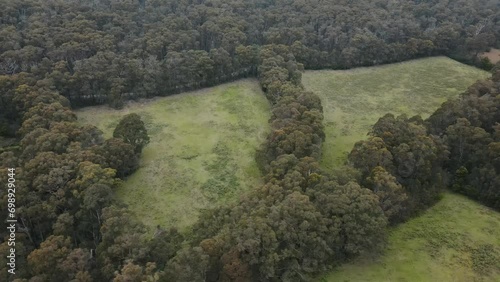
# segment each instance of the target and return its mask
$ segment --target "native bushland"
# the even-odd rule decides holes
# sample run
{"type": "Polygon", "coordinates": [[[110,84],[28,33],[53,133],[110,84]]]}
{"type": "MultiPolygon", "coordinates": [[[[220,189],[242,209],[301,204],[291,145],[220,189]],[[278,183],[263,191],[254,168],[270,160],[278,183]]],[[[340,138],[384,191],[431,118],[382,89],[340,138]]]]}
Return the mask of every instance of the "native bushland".
{"type": "MultiPolygon", "coordinates": [[[[0,132],[18,144],[1,154],[1,171],[12,165],[18,173],[17,210],[19,252],[18,279],[45,281],[309,281],[319,273],[358,256],[380,253],[386,243],[387,225],[402,222],[434,204],[446,186],[498,209],[499,100],[498,96],[499,66],[493,68],[493,78],[474,84],[460,99],[447,102],[429,118],[385,115],[370,130],[368,139],[355,144],[345,167],[325,171],[319,164],[325,139],[323,106],[319,97],[302,86],[302,73],[305,68],[347,68],[388,63],[424,56],[446,55],[472,63],[477,62],[477,53],[499,45],[498,8],[493,1],[340,1],[333,3],[322,1],[113,1],[4,1],[0,13],[0,132]],[[71,107],[102,104],[122,109],[126,100],[166,95],[208,86],[246,76],[256,76],[271,107],[269,123],[270,131],[255,157],[265,182],[233,202],[205,211],[189,231],[181,234],[175,229],[165,230],[159,225],[152,237],[145,227],[115,195],[117,187],[138,168],[140,155],[150,140],[145,124],[138,114],[127,115],[115,127],[112,138],[106,140],[96,127],[79,125],[71,107]]],[[[233,177],[207,180],[207,190],[213,198],[228,191],[221,183],[235,184],[233,177]]],[[[209,170],[222,167],[230,171],[232,162],[218,157],[206,165],[209,170]]],[[[222,142],[212,152],[219,156],[228,155],[222,142]]],[[[0,249],[5,249],[8,242],[1,240],[0,249]]],[[[0,210],[5,211],[5,200],[0,203],[0,210]]]]}
{"type": "MultiPolygon", "coordinates": [[[[280,1],[155,1],[53,1],[47,2],[31,0],[17,1],[3,0],[0,27],[0,74],[32,73],[39,79],[48,78],[60,94],[68,98],[74,106],[90,105],[107,103],[115,107],[122,107],[124,100],[172,94],[257,74],[257,69],[267,63],[259,64],[258,47],[269,44],[289,46],[292,54],[307,68],[348,68],[387,63],[434,55],[448,55],[463,61],[480,63],[477,54],[498,44],[498,10],[494,1],[481,0],[467,1],[341,1],[329,2],[313,0],[305,1],[292,0],[280,1]]],[[[272,70],[277,81],[283,73],[283,67],[272,70]]],[[[13,115],[9,108],[2,114],[13,115]]]]}

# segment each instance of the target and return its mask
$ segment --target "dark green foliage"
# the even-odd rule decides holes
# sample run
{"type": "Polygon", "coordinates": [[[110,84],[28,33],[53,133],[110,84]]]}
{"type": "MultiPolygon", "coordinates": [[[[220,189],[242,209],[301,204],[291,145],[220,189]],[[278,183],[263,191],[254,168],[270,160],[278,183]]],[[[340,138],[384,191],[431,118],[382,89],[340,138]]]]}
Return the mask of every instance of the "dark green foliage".
{"type": "Polygon", "coordinates": [[[485,70],[489,71],[493,69],[494,65],[487,57],[482,57],[484,58],[481,58],[479,63],[479,67],[485,70]]]}
{"type": "MultiPolygon", "coordinates": [[[[387,149],[392,154],[392,161],[377,164],[395,176],[399,184],[401,184],[405,192],[408,196],[408,205],[406,210],[410,215],[428,207],[436,201],[441,190],[445,187],[444,178],[443,163],[447,160],[449,152],[445,144],[435,136],[428,135],[422,121],[419,117],[414,117],[410,119],[404,116],[395,117],[389,114],[380,119],[374,126],[370,134],[377,137],[381,138],[387,149]]],[[[367,159],[372,160],[378,158],[373,158],[367,157],[367,159]]],[[[373,164],[370,168],[374,168],[373,164]]]]}
{"type": "Polygon", "coordinates": [[[348,157],[348,159],[351,165],[362,173],[365,179],[372,171],[375,167],[379,166],[387,169],[390,171],[394,171],[393,157],[392,153],[388,150],[387,146],[382,138],[378,137],[372,137],[365,141],[361,141],[357,142],[348,157]]]}
{"type": "Polygon", "coordinates": [[[118,177],[122,178],[129,175],[137,169],[139,164],[139,157],[136,153],[134,149],[135,149],[131,144],[127,143],[121,139],[116,138],[112,138],[105,141],[101,146],[97,146],[92,149],[97,154],[105,158],[103,164],[107,167],[115,169],[118,177]]]}
{"type": "MultiPolygon", "coordinates": [[[[18,114],[22,119],[22,127],[17,131],[20,138],[20,153],[14,151],[2,153],[2,171],[6,171],[6,167],[16,167],[16,207],[18,239],[16,243],[19,259],[17,265],[25,270],[18,272],[19,278],[31,278],[38,281],[88,281],[112,278],[115,271],[122,269],[126,259],[145,259],[145,252],[139,246],[146,245],[138,234],[141,226],[131,220],[123,210],[119,211],[119,216],[110,212],[108,207],[115,202],[112,190],[118,182],[114,175],[122,176],[130,174],[137,167],[138,157],[133,146],[119,139],[111,139],[104,142],[101,132],[92,126],[81,126],[76,123],[76,116],[71,110],[66,99],[51,90],[49,80],[32,81],[20,75],[19,82],[12,100],[12,105],[18,110],[18,114]],[[133,241],[135,245],[128,245],[133,241]]],[[[6,211],[8,207],[2,205],[2,211],[6,211]]],[[[0,197],[4,199],[5,193],[1,192],[0,197]]],[[[2,230],[2,238],[6,234],[2,230]]]]}
{"type": "Polygon", "coordinates": [[[166,275],[166,281],[193,282],[201,282],[206,281],[206,274],[208,266],[208,255],[204,253],[201,247],[194,247],[192,248],[185,248],[180,250],[174,259],[170,260],[168,264],[165,271],[166,275]]]}
{"type": "Polygon", "coordinates": [[[458,192],[479,200],[487,205],[497,209],[500,209],[500,180],[499,176],[500,170],[498,159],[500,152],[499,140],[500,104],[500,81],[499,70],[495,69],[491,80],[479,81],[470,87],[459,99],[449,101],[441,106],[425,123],[431,132],[444,132],[442,138],[450,148],[450,158],[445,167],[452,176],[451,188],[458,192]]]}
{"type": "MultiPolygon", "coordinates": [[[[33,74],[37,80],[49,78],[56,89],[76,106],[106,103],[114,107],[122,107],[125,100],[172,94],[257,74],[257,71],[290,59],[288,54],[281,53],[278,46],[271,51],[282,57],[260,58],[256,49],[263,45],[289,46],[294,57],[308,68],[346,68],[387,63],[434,55],[451,55],[463,61],[478,63],[477,54],[499,44],[498,20],[494,1],[481,0],[452,2],[444,1],[410,1],[394,3],[387,1],[345,1],[333,2],[291,0],[287,1],[243,1],[237,0],[209,2],[175,1],[57,1],[48,3],[29,0],[21,2],[2,0],[2,22],[0,28],[0,75],[11,75],[26,72],[33,74]]],[[[300,81],[300,74],[293,64],[274,68],[262,79],[266,89],[273,87],[270,78],[276,81],[300,81]]],[[[15,112],[5,107],[12,98],[12,91],[0,99],[0,121],[4,116],[8,121],[17,119],[15,112]]],[[[484,61],[483,68],[491,67],[484,61]]]]}
{"type": "Polygon", "coordinates": [[[388,113],[378,121],[373,127],[368,140],[358,142],[349,155],[349,163],[362,173],[363,183],[369,187],[379,196],[380,204],[391,223],[399,222],[411,215],[428,207],[436,201],[440,192],[446,186],[442,167],[448,156],[448,150],[445,144],[435,136],[428,135],[420,116],[409,119],[405,116],[395,117],[388,113]]]}
{"type": "Polygon", "coordinates": [[[374,193],[367,189],[361,187],[356,183],[352,182],[345,185],[337,185],[333,183],[326,183],[322,189],[322,195],[318,197],[318,209],[337,225],[339,229],[338,240],[335,245],[336,256],[342,258],[350,258],[368,251],[378,251],[381,246],[385,243],[385,228],[387,221],[382,210],[379,206],[379,199],[374,193]]]}
{"type": "Polygon", "coordinates": [[[408,197],[404,189],[394,176],[387,172],[383,167],[377,166],[372,170],[370,175],[366,181],[369,188],[378,196],[380,205],[389,222],[394,223],[404,219],[401,215],[405,211],[408,197]]]}
{"type": "Polygon", "coordinates": [[[452,185],[451,184],[451,189],[455,192],[461,193],[464,194],[472,194],[473,192],[472,187],[468,186],[466,182],[466,178],[469,173],[467,169],[463,166],[460,166],[456,171],[454,177],[454,181],[452,185]]]}
{"type": "Polygon", "coordinates": [[[148,144],[150,139],[145,126],[139,115],[133,113],[125,116],[121,119],[119,123],[116,127],[113,133],[113,137],[123,139],[127,143],[133,146],[136,153],[140,153],[144,146],[148,144]]]}
{"type": "Polygon", "coordinates": [[[292,154],[299,158],[310,156],[319,160],[321,153],[321,144],[324,139],[322,107],[319,98],[314,94],[304,90],[300,81],[301,77],[300,72],[303,68],[301,64],[297,63],[289,47],[281,45],[265,45],[259,54],[262,62],[259,68],[260,83],[272,105],[272,116],[270,122],[272,131],[257,154],[257,160],[262,170],[266,171],[272,161],[283,155],[292,154]]]}
{"type": "Polygon", "coordinates": [[[181,249],[181,245],[184,240],[183,235],[179,233],[176,229],[172,228],[168,230],[164,230],[158,226],[156,230],[152,239],[148,243],[148,249],[149,251],[147,259],[149,261],[154,261],[156,265],[159,270],[163,270],[166,264],[171,258],[175,256],[176,252],[181,249]]]}

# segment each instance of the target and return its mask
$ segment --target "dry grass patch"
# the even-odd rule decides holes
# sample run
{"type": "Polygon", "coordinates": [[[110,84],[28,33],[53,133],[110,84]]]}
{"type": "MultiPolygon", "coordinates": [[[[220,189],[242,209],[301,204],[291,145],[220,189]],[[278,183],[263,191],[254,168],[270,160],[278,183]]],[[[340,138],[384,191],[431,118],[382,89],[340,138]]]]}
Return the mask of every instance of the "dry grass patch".
{"type": "Polygon", "coordinates": [[[500,49],[496,49],[492,48],[489,52],[484,52],[479,55],[479,56],[483,58],[485,57],[489,59],[491,63],[495,64],[500,61],[500,49]]]}

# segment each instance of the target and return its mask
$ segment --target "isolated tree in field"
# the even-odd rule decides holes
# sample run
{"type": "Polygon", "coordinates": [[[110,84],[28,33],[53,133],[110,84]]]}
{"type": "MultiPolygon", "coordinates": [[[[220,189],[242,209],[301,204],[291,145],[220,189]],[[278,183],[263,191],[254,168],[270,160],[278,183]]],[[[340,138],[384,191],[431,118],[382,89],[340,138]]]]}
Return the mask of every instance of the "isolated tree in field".
{"type": "Polygon", "coordinates": [[[150,139],[147,133],[146,127],[138,114],[133,113],[127,115],[122,118],[113,133],[113,137],[122,139],[126,142],[134,146],[136,153],[140,153],[145,145],[149,143],[150,139]]]}

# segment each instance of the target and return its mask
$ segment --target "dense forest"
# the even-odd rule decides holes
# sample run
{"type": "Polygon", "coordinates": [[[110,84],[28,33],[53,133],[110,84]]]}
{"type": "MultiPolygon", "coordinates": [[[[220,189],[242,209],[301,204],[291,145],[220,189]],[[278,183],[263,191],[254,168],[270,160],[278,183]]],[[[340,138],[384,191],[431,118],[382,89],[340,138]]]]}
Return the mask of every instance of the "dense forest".
{"type": "Polygon", "coordinates": [[[59,93],[69,99],[74,107],[106,103],[120,108],[124,100],[170,94],[216,84],[237,78],[256,74],[258,59],[258,46],[270,44],[291,46],[290,53],[307,68],[347,68],[400,61],[424,56],[445,55],[470,63],[478,63],[475,55],[500,44],[498,1],[493,0],[375,1],[320,1],[316,0],[256,1],[230,0],[226,1],[130,0],[37,1],[31,0],[14,1],[2,0],[0,15],[0,74],[30,73],[37,79],[48,79],[59,93]]]}
{"type": "MultiPolygon", "coordinates": [[[[113,1],[100,0],[67,1],[1,0],[0,23],[0,134],[15,140],[16,145],[0,150],[0,182],[5,183],[15,175],[16,275],[9,275],[8,257],[0,257],[1,281],[256,281],[308,281],[317,274],[354,257],[383,250],[388,226],[400,223],[433,205],[446,188],[466,195],[500,211],[500,66],[493,66],[491,79],[474,83],[459,99],[447,101],[430,118],[385,115],[374,125],[367,140],[356,143],[345,166],[329,172],[320,168],[321,146],[325,138],[321,99],[301,86],[301,73],[306,68],[347,68],[395,62],[424,56],[443,55],[488,68],[492,67],[477,58],[477,54],[500,44],[500,4],[496,1],[479,0],[471,1],[303,1],[183,1],[165,0],[113,1]],[[142,150],[150,140],[143,122],[136,114],[127,115],[117,126],[111,139],[105,139],[97,127],[79,125],[71,108],[99,104],[121,107],[125,100],[173,94],[248,76],[256,76],[272,107],[271,132],[255,156],[266,182],[263,186],[242,196],[237,203],[206,210],[189,233],[158,228],[152,237],[112,193],[122,180],[137,169],[142,150]],[[15,173],[8,174],[8,168],[15,168],[15,173]]],[[[0,193],[0,217],[9,218],[8,192],[4,188],[0,193]]],[[[5,254],[11,248],[8,230],[1,229],[0,253],[5,254]]]]}

